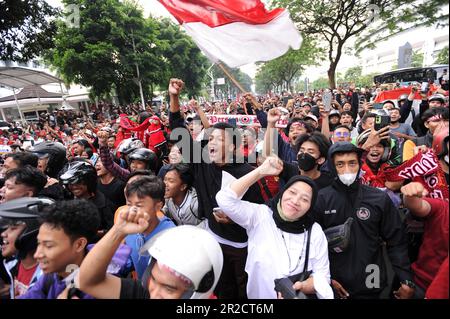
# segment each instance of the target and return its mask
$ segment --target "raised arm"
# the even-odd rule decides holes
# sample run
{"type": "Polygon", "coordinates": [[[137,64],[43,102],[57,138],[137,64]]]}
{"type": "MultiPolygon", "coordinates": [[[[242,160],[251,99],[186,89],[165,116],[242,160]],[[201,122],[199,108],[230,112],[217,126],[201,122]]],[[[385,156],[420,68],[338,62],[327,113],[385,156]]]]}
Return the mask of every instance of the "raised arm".
{"type": "Polygon", "coordinates": [[[241,199],[250,187],[260,179],[270,175],[278,175],[283,168],[283,162],[278,158],[273,156],[266,159],[266,160],[261,166],[240,178],[234,181],[228,186],[219,191],[216,196],[216,201],[223,213],[237,224],[246,229],[252,228],[257,222],[262,215],[261,214],[262,205],[246,201],[241,199]]]}
{"type": "Polygon", "coordinates": [[[426,217],[430,213],[431,209],[430,204],[426,201],[421,198],[428,195],[428,191],[424,188],[422,184],[415,182],[413,182],[406,185],[401,188],[401,192],[404,196],[403,199],[405,207],[409,209],[413,215],[420,217],[426,217]]]}
{"type": "Polygon", "coordinates": [[[208,129],[210,126],[209,120],[208,119],[202,108],[202,106],[201,108],[196,100],[191,100],[189,103],[189,104],[192,108],[199,116],[203,125],[204,129],[208,129]]]}
{"type": "Polygon", "coordinates": [[[180,109],[179,96],[184,86],[184,82],[180,79],[172,78],[169,83],[168,91],[170,99],[170,112],[172,113],[176,113],[180,111],[180,109]]]}
{"type": "Polygon", "coordinates": [[[271,155],[273,148],[273,144],[275,137],[276,131],[275,127],[275,123],[281,118],[281,112],[278,108],[274,108],[270,110],[269,110],[267,118],[267,127],[264,138],[263,151],[263,153],[264,157],[268,157],[271,155]]]}
{"type": "Polygon", "coordinates": [[[249,187],[258,181],[258,180],[267,176],[278,176],[283,169],[283,163],[278,157],[274,156],[270,156],[266,158],[263,164],[249,173],[238,179],[234,181],[230,184],[230,189],[236,193],[237,197],[241,197],[245,194],[249,187]]]}
{"type": "Polygon", "coordinates": [[[107,274],[107,268],[114,254],[127,235],[144,232],[148,227],[148,216],[145,212],[132,208],[122,210],[119,215],[116,223],[94,247],[87,255],[81,264],[78,277],[78,284],[80,290],[98,299],[119,299],[121,287],[121,278],[107,274]]]}

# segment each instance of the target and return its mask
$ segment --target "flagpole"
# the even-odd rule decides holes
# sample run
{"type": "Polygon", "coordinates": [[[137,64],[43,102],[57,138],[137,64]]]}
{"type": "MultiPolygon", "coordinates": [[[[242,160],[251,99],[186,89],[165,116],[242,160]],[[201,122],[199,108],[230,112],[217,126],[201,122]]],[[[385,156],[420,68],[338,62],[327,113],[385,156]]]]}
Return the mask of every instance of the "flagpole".
{"type": "Polygon", "coordinates": [[[218,62],[217,64],[219,67],[227,76],[236,86],[242,93],[246,93],[246,92],[239,82],[231,75],[221,62],[218,62]]]}

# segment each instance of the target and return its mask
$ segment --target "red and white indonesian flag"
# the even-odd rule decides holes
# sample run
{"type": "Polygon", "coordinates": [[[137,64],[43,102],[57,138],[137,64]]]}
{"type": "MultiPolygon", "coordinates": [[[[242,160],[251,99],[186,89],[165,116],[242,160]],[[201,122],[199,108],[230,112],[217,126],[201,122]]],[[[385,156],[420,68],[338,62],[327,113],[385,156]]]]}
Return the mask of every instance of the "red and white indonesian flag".
{"type": "Polygon", "coordinates": [[[179,21],[201,50],[214,62],[222,61],[232,68],[259,61],[268,61],[276,58],[284,54],[291,48],[296,50],[301,47],[302,38],[291,19],[287,10],[283,9],[266,10],[263,3],[259,0],[159,0],[174,17],[179,21]]]}

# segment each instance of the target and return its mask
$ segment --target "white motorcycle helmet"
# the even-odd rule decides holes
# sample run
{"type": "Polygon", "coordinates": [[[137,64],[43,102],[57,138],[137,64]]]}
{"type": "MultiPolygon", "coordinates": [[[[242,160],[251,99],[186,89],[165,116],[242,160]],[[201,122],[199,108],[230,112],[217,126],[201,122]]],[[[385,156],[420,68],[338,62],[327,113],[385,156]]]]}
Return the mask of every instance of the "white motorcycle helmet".
{"type": "Polygon", "coordinates": [[[140,251],[140,255],[150,255],[153,259],[142,278],[143,285],[146,287],[152,268],[155,263],[154,259],[187,278],[192,282],[193,288],[183,294],[182,299],[208,299],[211,295],[219,279],[223,265],[223,255],[220,246],[212,235],[205,230],[189,225],[184,225],[165,230],[156,235],[143,246],[140,251]]]}

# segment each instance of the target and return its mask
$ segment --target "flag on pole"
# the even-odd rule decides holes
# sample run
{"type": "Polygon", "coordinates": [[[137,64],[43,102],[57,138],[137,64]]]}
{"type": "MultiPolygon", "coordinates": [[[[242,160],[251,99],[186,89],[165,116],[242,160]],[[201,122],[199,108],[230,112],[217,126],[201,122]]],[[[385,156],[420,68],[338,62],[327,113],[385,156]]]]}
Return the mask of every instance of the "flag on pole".
{"type": "Polygon", "coordinates": [[[296,50],[300,48],[303,39],[291,19],[287,10],[281,9],[267,10],[261,0],[199,0],[195,1],[183,0],[159,0],[184,28],[201,50],[214,62],[222,61],[232,68],[259,61],[269,61],[283,55],[291,48],[296,50]]]}

